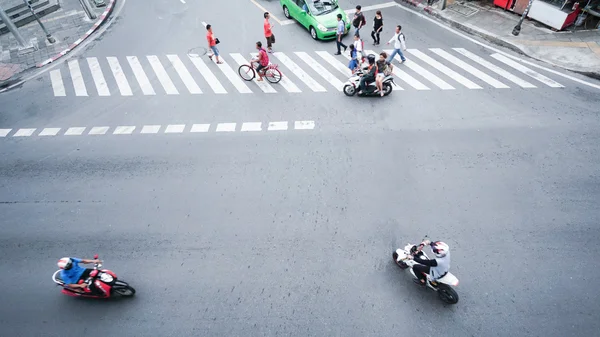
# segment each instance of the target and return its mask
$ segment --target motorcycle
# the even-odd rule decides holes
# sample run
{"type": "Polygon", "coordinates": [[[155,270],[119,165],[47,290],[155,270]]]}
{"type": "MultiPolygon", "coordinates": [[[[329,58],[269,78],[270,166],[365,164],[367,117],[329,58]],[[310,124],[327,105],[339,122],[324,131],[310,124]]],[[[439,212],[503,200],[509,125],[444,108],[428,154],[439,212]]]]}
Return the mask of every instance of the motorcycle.
{"type": "MultiPolygon", "coordinates": [[[[135,293],[135,289],[125,282],[118,279],[115,273],[107,269],[102,269],[102,263],[96,263],[88,278],[85,281],[80,279],[79,284],[86,283],[87,287],[82,291],[69,288],[60,277],[61,270],[56,271],[51,278],[55,283],[63,288],[61,292],[66,295],[75,297],[96,298],[106,298],[115,297],[115,295],[126,297],[132,297],[135,293]],[[94,293],[89,289],[92,284],[98,289],[98,293],[94,293]]],[[[94,259],[98,259],[98,254],[94,255],[94,259]]]]}
{"type": "MultiPolygon", "coordinates": [[[[363,74],[363,69],[356,71],[348,80],[344,85],[343,91],[346,96],[354,96],[358,92],[360,84],[361,79],[363,74]]],[[[363,97],[376,96],[380,96],[380,92],[378,92],[375,81],[373,81],[365,86],[366,90],[361,94],[357,96],[363,97]]],[[[392,84],[396,85],[393,78],[391,74],[383,78],[382,87],[384,95],[385,96],[389,95],[392,91],[392,84]]]]}
{"type": "MultiPolygon", "coordinates": [[[[457,292],[452,288],[458,286],[459,280],[454,275],[449,272],[447,272],[444,276],[434,281],[428,273],[425,285],[425,287],[438,293],[439,298],[444,302],[448,304],[456,304],[459,299],[457,292]]],[[[417,245],[409,244],[403,248],[405,249],[398,248],[393,254],[394,262],[402,269],[410,268],[410,271],[415,280],[419,280],[411,267],[418,263],[411,259],[406,259],[410,255],[415,255],[417,252],[417,245]]],[[[429,258],[424,251],[420,252],[422,258],[429,260],[429,258]]]]}

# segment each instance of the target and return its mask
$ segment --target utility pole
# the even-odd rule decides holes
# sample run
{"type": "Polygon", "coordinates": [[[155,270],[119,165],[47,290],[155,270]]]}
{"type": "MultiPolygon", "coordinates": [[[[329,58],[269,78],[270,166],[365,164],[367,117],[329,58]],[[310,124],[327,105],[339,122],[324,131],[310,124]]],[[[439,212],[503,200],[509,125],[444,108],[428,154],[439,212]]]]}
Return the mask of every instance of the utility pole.
{"type": "Polygon", "coordinates": [[[4,22],[8,29],[15,37],[21,48],[19,49],[23,49],[32,48],[33,46],[27,44],[21,35],[17,28],[3,9],[0,6],[0,20],[1,18],[3,23],[4,22]]]}
{"type": "Polygon", "coordinates": [[[519,35],[521,30],[521,26],[525,18],[526,18],[531,6],[532,6],[533,0],[529,0],[528,4],[525,10],[522,15],[522,16],[517,24],[513,29],[512,33],[514,36],[518,36],[519,35]]]}
{"type": "Polygon", "coordinates": [[[54,37],[50,34],[42,23],[37,15],[34,10],[32,6],[28,0],[23,0],[24,2],[29,8],[32,14],[36,20],[39,24],[46,35],[48,42],[53,43],[57,42],[56,41],[54,37]]]}

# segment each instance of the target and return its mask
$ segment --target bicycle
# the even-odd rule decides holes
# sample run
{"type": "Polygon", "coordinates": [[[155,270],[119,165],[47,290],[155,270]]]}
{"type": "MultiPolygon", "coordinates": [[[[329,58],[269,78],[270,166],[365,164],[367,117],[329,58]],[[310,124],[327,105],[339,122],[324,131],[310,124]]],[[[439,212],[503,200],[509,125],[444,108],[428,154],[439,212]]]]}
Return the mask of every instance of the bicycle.
{"type": "MultiPolygon", "coordinates": [[[[282,77],[282,73],[279,71],[277,63],[276,65],[271,63],[265,67],[263,73],[268,82],[275,84],[279,82],[282,77]]],[[[254,66],[255,61],[248,64],[241,65],[238,69],[238,72],[241,78],[247,81],[252,81],[256,76],[256,70],[254,66]]]]}

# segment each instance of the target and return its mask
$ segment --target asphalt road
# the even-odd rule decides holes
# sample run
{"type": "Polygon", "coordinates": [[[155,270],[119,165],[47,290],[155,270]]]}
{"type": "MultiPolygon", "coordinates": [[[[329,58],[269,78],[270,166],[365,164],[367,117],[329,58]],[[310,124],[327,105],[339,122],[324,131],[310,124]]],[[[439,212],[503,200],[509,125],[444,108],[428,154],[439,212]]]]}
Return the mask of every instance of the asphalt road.
{"type": "MultiPolygon", "coordinates": [[[[4,273],[0,274],[0,336],[72,336],[101,334],[111,336],[364,336],[421,335],[464,336],[594,336],[600,328],[597,318],[600,298],[593,285],[600,274],[590,263],[598,254],[600,209],[598,91],[581,83],[534,68],[565,87],[553,88],[536,83],[536,88],[522,89],[488,71],[511,88],[469,90],[452,81],[457,90],[441,90],[419,77],[431,90],[414,90],[400,81],[403,89],[382,100],[349,98],[337,91],[265,94],[254,89],[252,94],[238,94],[231,83],[224,81],[228,94],[170,95],[158,92],[162,81],[150,78],[157,95],[110,96],[55,97],[47,73],[15,90],[0,95],[0,129],[12,129],[0,142],[0,265],[4,273]],[[392,250],[426,236],[448,242],[452,248],[452,271],[460,280],[458,305],[445,307],[432,292],[417,288],[391,260],[392,250]],[[88,301],[62,296],[50,279],[61,256],[89,257],[98,252],[108,268],[138,289],[135,298],[115,301],[88,301]],[[242,122],[291,121],[286,131],[242,132],[242,122]],[[186,124],[186,131],[178,134],[140,134],[141,125],[186,124]],[[66,127],[110,126],[107,134],[63,136],[66,127]],[[190,133],[191,123],[211,123],[207,133],[190,133]],[[313,130],[294,130],[293,121],[314,121],[313,130]],[[61,127],[60,135],[52,137],[38,135],[45,127],[61,127]],[[136,125],[132,134],[112,134],[116,126],[136,125]],[[236,122],[235,132],[218,132],[218,123],[236,122]],[[18,128],[37,128],[32,136],[15,137],[18,128]]],[[[128,1],[118,22],[100,39],[79,55],[81,65],[87,57],[184,54],[190,47],[188,26],[224,11],[228,4],[215,3],[203,9],[197,3],[172,1],[188,10],[151,21],[148,15],[168,2],[154,1],[145,6],[128,1]],[[154,42],[140,40],[143,35],[160,36],[154,42]]],[[[386,8],[383,16],[391,22],[403,22],[410,46],[418,50],[464,48],[489,60],[489,51],[401,9],[386,8]]],[[[297,25],[274,26],[283,53],[332,49],[331,43],[315,42],[297,25]]],[[[260,22],[261,10],[246,2],[228,15],[243,28],[260,22]],[[254,10],[260,19],[248,16],[254,10]]],[[[225,26],[222,41],[255,41],[257,33],[225,26]]],[[[251,43],[235,43],[229,52],[250,53],[251,43]]],[[[275,14],[276,1],[262,4],[275,14]]],[[[534,83],[533,79],[513,70],[509,72],[534,83]]]]}

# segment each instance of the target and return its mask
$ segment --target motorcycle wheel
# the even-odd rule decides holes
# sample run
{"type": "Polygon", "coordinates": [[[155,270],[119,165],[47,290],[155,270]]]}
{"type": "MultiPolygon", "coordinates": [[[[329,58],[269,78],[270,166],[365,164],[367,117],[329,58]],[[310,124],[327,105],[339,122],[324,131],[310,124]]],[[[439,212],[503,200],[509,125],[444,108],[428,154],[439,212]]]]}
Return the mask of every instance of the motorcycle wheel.
{"type": "Polygon", "coordinates": [[[356,88],[354,86],[350,85],[345,85],[343,89],[345,95],[348,96],[354,96],[356,93],[356,88]]]}
{"type": "Polygon", "coordinates": [[[445,303],[448,304],[455,304],[458,302],[459,298],[457,292],[451,287],[444,284],[440,284],[439,286],[438,293],[439,298],[445,303]]]}
{"type": "Polygon", "coordinates": [[[130,297],[134,295],[135,294],[135,290],[134,288],[130,286],[125,286],[127,287],[120,287],[113,289],[113,292],[121,296],[126,297],[130,297]]]}
{"type": "Polygon", "coordinates": [[[386,96],[390,94],[391,94],[392,90],[392,88],[391,84],[387,83],[383,84],[384,97],[385,96],[386,96]]]}
{"type": "Polygon", "coordinates": [[[405,269],[409,266],[407,264],[403,262],[399,262],[397,261],[398,257],[398,255],[394,250],[393,255],[393,259],[396,265],[398,265],[401,269],[405,269]]]}

